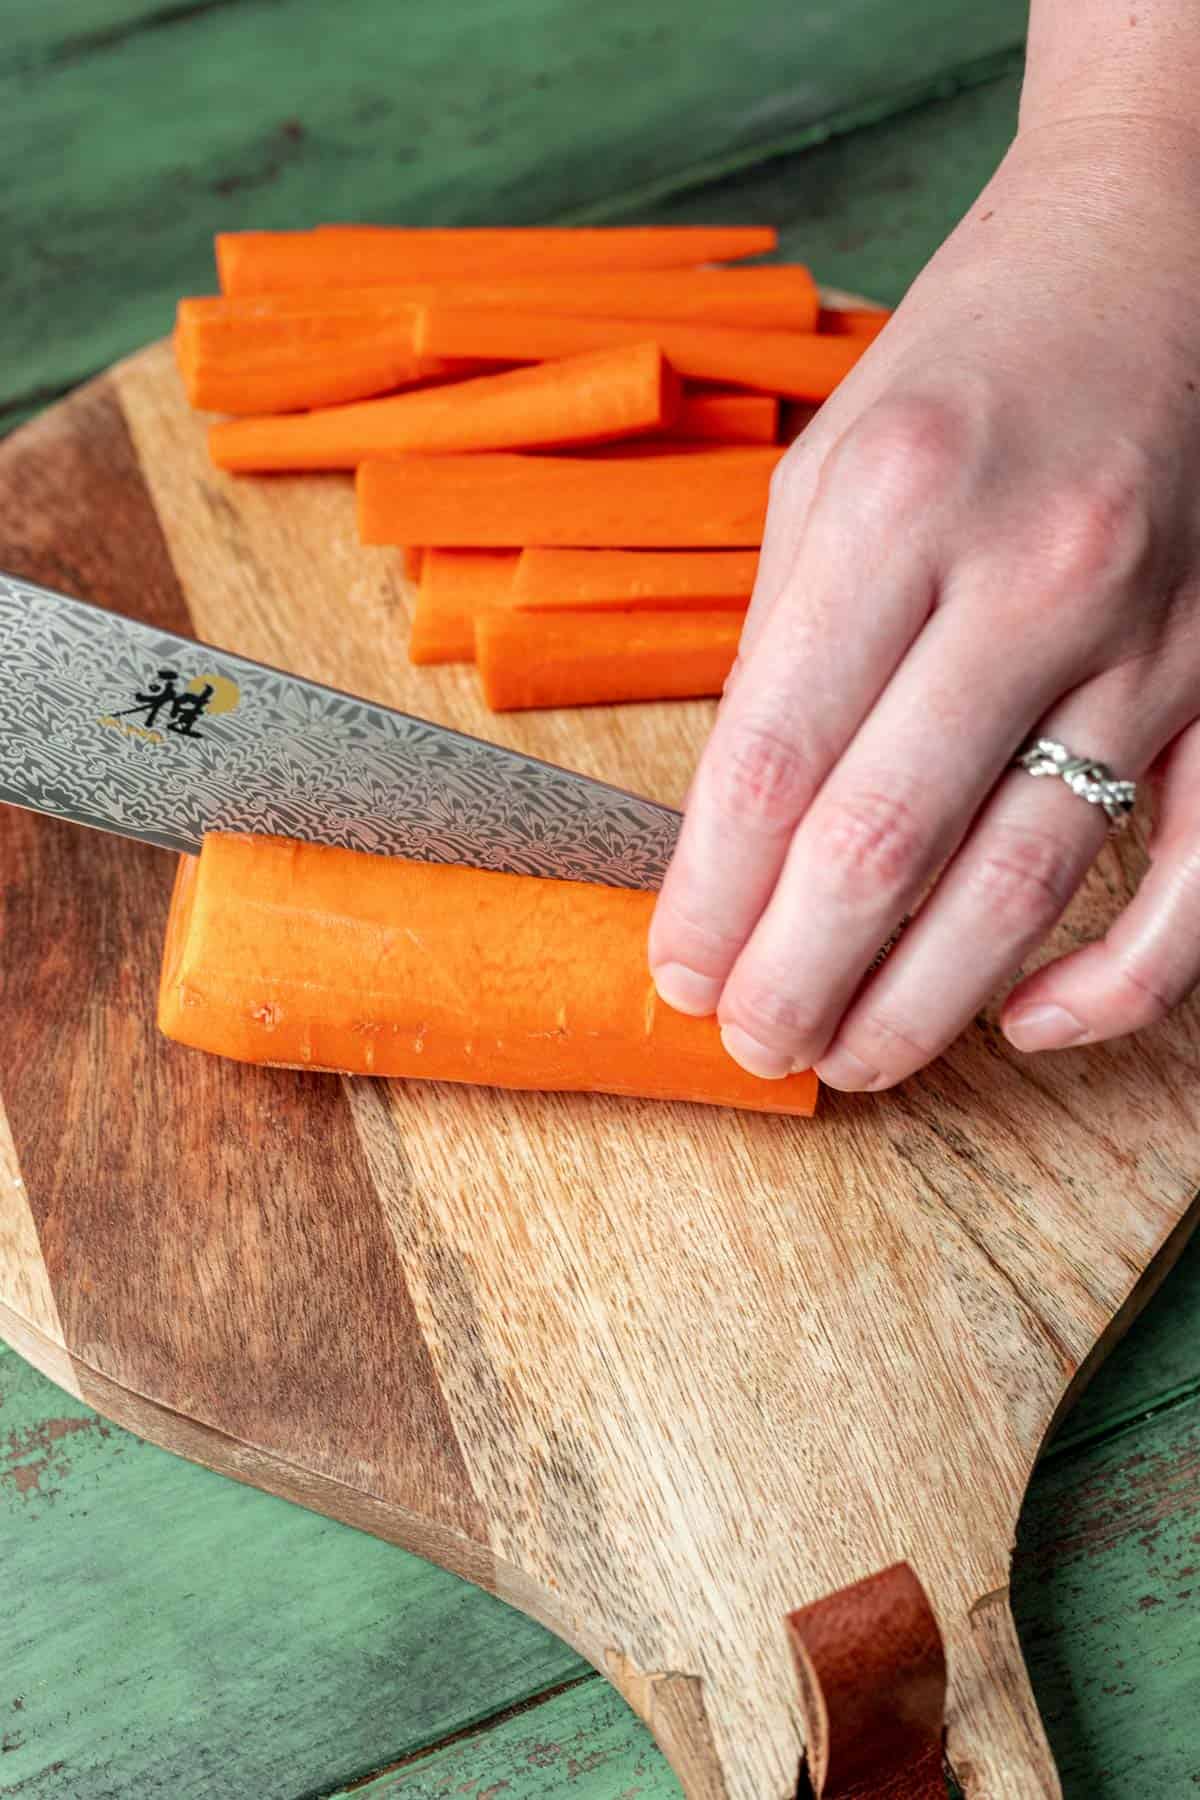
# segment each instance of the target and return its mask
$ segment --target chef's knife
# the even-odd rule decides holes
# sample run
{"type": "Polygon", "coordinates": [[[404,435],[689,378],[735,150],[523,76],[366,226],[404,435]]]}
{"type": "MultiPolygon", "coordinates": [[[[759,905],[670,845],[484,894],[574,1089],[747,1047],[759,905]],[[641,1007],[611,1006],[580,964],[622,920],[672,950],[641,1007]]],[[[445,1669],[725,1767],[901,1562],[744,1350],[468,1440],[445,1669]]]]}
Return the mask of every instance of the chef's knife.
{"type": "Polygon", "coordinates": [[[0,800],[179,851],[197,852],[205,831],[266,833],[410,858],[644,889],[658,887],[676,841],[681,816],[671,809],[556,766],[0,574],[0,800]]]}

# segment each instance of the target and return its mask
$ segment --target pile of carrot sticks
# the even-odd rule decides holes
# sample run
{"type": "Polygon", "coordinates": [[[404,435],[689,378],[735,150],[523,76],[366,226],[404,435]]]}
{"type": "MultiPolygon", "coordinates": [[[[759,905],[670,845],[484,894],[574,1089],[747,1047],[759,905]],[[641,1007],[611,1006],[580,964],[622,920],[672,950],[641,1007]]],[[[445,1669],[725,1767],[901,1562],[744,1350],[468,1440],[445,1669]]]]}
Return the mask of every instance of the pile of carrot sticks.
{"type": "Polygon", "coordinates": [[[308,231],[222,233],[216,245],[221,294],[180,301],[174,345],[188,397],[196,409],[230,415],[210,426],[211,460],[230,474],[355,470],[360,534],[366,544],[405,546],[405,569],[417,587],[409,655],[415,663],[476,661],[487,703],[495,710],[716,695],[731,666],[761,541],[770,476],[796,423],[830,395],[889,318],[884,310],[822,308],[811,272],[801,264],[745,263],[777,248],[773,230],[755,227],[664,227],[435,229],[331,225],[308,231]]]}

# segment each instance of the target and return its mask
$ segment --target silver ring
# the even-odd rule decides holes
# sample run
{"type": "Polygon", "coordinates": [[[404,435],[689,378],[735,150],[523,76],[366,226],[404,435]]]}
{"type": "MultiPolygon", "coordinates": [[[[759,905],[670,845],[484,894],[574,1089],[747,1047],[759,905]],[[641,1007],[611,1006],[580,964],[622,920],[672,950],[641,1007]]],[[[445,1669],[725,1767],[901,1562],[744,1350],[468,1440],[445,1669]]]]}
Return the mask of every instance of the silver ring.
{"type": "Polygon", "coordinates": [[[1090,804],[1102,807],[1109,821],[1110,833],[1118,832],[1126,826],[1136,803],[1138,785],[1133,781],[1116,779],[1104,763],[1088,758],[1076,756],[1061,741],[1040,737],[1029,740],[1018,753],[1013,764],[1036,777],[1058,777],[1077,795],[1090,804]]]}

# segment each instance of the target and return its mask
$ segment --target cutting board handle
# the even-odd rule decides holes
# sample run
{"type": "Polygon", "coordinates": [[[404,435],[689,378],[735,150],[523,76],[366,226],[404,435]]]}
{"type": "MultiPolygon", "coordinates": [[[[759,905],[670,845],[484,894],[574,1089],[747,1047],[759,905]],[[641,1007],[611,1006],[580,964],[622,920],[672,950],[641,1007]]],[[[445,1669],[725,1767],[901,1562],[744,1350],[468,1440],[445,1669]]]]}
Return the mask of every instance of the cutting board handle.
{"type": "Polygon", "coordinates": [[[798,1673],[807,1744],[807,1771],[816,1800],[864,1800],[877,1795],[892,1800],[945,1800],[947,1789],[942,1764],[947,1681],[945,1652],[937,1621],[922,1585],[908,1563],[898,1563],[790,1614],[786,1623],[798,1673]]]}

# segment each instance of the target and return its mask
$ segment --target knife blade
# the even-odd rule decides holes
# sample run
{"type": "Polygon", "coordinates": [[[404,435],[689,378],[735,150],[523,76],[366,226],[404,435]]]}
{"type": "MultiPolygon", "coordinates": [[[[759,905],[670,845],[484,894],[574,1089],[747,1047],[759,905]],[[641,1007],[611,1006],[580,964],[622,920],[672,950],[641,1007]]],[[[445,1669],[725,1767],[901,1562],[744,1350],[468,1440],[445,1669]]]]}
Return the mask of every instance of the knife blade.
{"type": "Polygon", "coordinates": [[[267,833],[408,858],[643,889],[659,886],[675,844],[681,816],[672,809],[583,775],[0,573],[0,801],[177,851],[198,852],[205,831],[267,833]]]}

